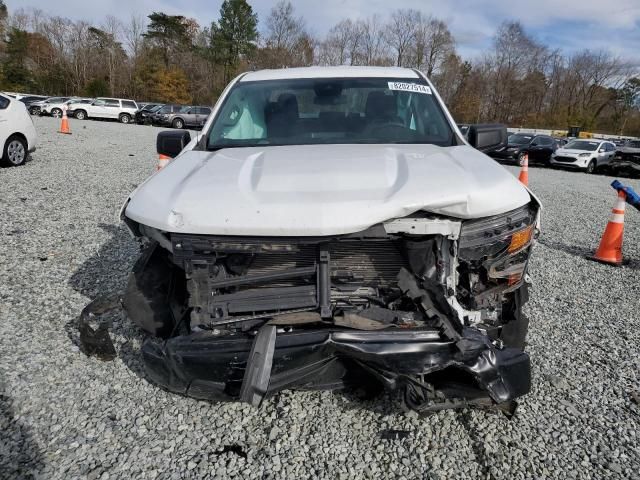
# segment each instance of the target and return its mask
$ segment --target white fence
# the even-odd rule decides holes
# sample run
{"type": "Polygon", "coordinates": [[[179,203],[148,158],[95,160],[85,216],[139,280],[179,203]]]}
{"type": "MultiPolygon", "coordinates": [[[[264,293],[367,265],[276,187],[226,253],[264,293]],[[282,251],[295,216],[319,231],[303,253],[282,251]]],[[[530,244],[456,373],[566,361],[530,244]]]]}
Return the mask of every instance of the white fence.
{"type": "MultiPolygon", "coordinates": [[[[529,133],[539,135],[566,136],[567,130],[557,129],[553,130],[547,129],[523,128],[516,128],[508,127],[508,133],[529,133]]],[[[636,139],[638,138],[627,136],[614,135],[608,134],[600,134],[595,132],[591,132],[594,138],[609,140],[622,139],[626,139],[631,138],[636,139]]]]}

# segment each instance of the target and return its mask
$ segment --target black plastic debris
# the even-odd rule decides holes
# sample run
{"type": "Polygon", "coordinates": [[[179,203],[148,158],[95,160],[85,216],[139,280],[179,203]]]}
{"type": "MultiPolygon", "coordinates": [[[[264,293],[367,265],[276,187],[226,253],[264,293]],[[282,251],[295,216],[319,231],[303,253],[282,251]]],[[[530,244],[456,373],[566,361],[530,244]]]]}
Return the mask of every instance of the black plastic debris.
{"type": "Polygon", "coordinates": [[[216,455],[219,455],[227,453],[232,453],[236,454],[236,455],[246,459],[248,454],[244,451],[243,447],[237,444],[232,444],[230,445],[225,445],[222,449],[215,452],[216,455]]]}
{"type": "Polygon", "coordinates": [[[102,361],[112,361],[116,356],[116,351],[108,332],[108,326],[99,320],[98,316],[121,306],[120,298],[117,295],[113,296],[98,297],[87,305],[82,311],[79,320],[78,328],[80,335],[80,342],[82,351],[88,356],[94,355],[102,361]]]}

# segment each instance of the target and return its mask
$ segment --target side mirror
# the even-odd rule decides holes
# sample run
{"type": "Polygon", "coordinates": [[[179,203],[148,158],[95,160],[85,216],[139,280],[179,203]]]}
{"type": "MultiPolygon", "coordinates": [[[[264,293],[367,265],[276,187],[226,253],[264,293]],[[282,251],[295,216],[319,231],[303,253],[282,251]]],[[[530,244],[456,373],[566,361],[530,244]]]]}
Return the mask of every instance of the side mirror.
{"type": "Polygon", "coordinates": [[[161,131],[157,137],[157,152],[158,154],[167,156],[171,158],[175,158],[191,140],[190,135],[188,131],[161,131]]]}
{"type": "Polygon", "coordinates": [[[602,153],[606,151],[606,150],[605,148],[601,148],[597,151],[600,153],[602,153]]]}
{"type": "Polygon", "coordinates": [[[475,148],[485,153],[501,147],[506,147],[508,140],[507,129],[505,125],[501,124],[476,124],[469,126],[467,136],[469,144],[475,148]]]}

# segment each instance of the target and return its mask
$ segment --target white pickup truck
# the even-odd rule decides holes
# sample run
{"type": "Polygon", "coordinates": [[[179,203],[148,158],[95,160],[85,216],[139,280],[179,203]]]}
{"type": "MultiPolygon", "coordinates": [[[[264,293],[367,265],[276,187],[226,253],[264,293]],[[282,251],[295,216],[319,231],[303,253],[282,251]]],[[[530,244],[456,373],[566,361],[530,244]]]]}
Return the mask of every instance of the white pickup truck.
{"type": "Polygon", "coordinates": [[[148,376],[170,390],[206,399],[245,401],[257,406],[265,395],[287,388],[333,389],[363,384],[401,391],[405,405],[422,413],[473,405],[513,409],[514,400],[530,390],[530,361],[524,350],[528,321],[521,309],[527,298],[527,266],[539,224],[540,203],[512,174],[481,152],[492,133],[470,131],[465,140],[430,81],[416,69],[369,67],[314,67],[250,72],[239,76],[226,88],[200,134],[191,140],[188,132],[160,132],[157,152],[175,159],[141,185],[127,198],[121,216],[145,250],[133,271],[123,300],[130,318],[151,335],[167,340],[146,342],[142,349],[148,376]]]}

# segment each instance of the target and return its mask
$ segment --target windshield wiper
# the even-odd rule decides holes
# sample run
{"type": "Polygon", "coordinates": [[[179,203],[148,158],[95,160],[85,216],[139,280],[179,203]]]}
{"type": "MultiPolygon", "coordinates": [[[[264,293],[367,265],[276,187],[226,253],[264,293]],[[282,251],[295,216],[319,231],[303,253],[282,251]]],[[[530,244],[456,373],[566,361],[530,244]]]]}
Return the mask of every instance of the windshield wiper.
{"type": "Polygon", "coordinates": [[[206,151],[218,151],[223,149],[232,148],[236,148],[253,147],[258,146],[260,145],[250,144],[218,144],[216,145],[208,146],[206,151]]]}

